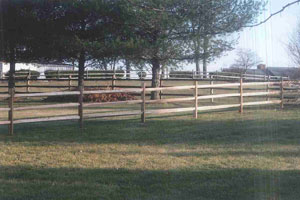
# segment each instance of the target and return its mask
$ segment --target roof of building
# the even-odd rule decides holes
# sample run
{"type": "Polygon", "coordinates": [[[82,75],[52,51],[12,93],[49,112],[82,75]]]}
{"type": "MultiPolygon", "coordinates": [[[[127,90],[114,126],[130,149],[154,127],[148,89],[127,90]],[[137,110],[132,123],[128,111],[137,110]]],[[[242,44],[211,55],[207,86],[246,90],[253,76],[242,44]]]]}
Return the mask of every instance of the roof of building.
{"type": "Polygon", "coordinates": [[[300,71],[299,68],[295,68],[281,67],[268,67],[267,70],[269,74],[269,75],[274,76],[280,76],[289,77],[294,78],[292,77],[298,76],[300,71]]]}
{"type": "Polygon", "coordinates": [[[257,75],[267,75],[265,71],[260,69],[248,69],[246,72],[246,74],[257,75]]]}

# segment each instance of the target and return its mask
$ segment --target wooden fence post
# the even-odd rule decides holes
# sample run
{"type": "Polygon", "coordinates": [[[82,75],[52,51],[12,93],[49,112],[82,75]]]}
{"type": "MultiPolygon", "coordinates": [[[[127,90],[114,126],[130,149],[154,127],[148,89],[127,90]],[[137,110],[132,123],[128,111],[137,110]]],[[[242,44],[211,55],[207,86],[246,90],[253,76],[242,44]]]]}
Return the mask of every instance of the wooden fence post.
{"type": "Polygon", "coordinates": [[[141,122],[144,123],[145,123],[145,119],[146,115],[145,117],[146,103],[146,84],[144,81],[142,84],[141,101],[142,99],[141,108],[141,122]]]}
{"type": "Polygon", "coordinates": [[[69,91],[71,91],[72,83],[72,79],[71,81],[72,77],[73,76],[69,75],[68,85],[69,89],[69,91]]]}
{"type": "Polygon", "coordinates": [[[195,105],[194,118],[197,119],[198,117],[198,81],[195,81],[194,98],[195,96],[195,105]]]}
{"type": "Polygon", "coordinates": [[[15,88],[9,88],[9,95],[10,93],[9,102],[9,107],[10,109],[8,114],[9,114],[8,118],[9,117],[10,124],[9,125],[9,134],[12,135],[14,134],[14,102],[15,88]]]}
{"type": "Polygon", "coordinates": [[[115,83],[116,77],[114,73],[112,76],[112,87],[111,87],[113,91],[115,88],[115,83]]]}
{"type": "MultiPolygon", "coordinates": [[[[270,80],[270,74],[267,79],[268,82],[266,92],[268,92],[269,94],[270,90],[270,84],[269,86],[270,80]]],[[[271,100],[270,99],[269,95],[267,95],[267,101],[271,100]]]]}
{"type": "MultiPolygon", "coordinates": [[[[160,88],[164,87],[162,86],[163,82],[162,84],[162,79],[160,77],[160,88]]],[[[162,93],[161,89],[159,93],[160,99],[162,99],[162,93]]]]}
{"type": "Polygon", "coordinates": [[[281,77],[280,92],[280,101],[281,99],[280,108],[283,109],[284,107],[284,86],[283,77],[281,77]]]}
{"type": "Polygon", "coordinates": [[[89,72],[87,68],[86,73],[86,78],[87,80],[89,76],[89,72]]]}
{"type": "MultiPolygon", "coordinates": [[[[214,83],[213,79],[213,75],[211,75],[210,78],[210,85],[213,85],[214,83]]],[[[214,93],[214,89],[212,88],[210,88],[210,95],[213,95],[214,93]]],[[[214,101],[213,97],[212,99],[211,97],[211,103],[215,102],[214,101]]]]}
{"type": "Polygon", "coordinates": [[[27,74],[26,85],[26,92],[29,93],[30,91],[30,86],[29,88],[30,84],[30,71],[28,75],[27,74]]]}
{"type": "Polygon", "coordinates": [[[239,90],[240,96],[240,107],[239,112],[242,113],[243,113],[243,100],[244,102],[243,97],[243,78],[241,75],[240,82],[239,90]]]}
{"type": "Polygon", "coordinates": [[[80,128],[83,129],[83,96],[84,86],[80,85],[82,86],[79,86],[79,93],[80,91],[79,98],[79,104],[78,108],[79,122],[80,128]]]}

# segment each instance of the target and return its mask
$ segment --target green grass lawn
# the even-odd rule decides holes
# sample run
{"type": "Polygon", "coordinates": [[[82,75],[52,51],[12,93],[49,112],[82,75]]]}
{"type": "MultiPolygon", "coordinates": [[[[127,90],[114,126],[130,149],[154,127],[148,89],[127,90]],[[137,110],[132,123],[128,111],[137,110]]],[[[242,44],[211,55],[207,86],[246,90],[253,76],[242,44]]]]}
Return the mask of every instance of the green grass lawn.
{"type": "Polygon", "coordinates": [[[300,110],[296,107],[289,107],[282,111],[278,110],[278,106],[247,109],[242,116],[236,111],[199,113],[199,120],[192,119],[191,115],[164,116],[152,118],[147,118],[146,124],[141,124],[139,118],[85,121],[85,127],[82,133],[78,127],[77,122],[59,122],[16,125],[16,136],[8,136],[6,126],[0,126],[0,200],[28,199],[32,200],[51,199],[89,199],[136,200],[140,199],[155,200],[180,200],[185,199],[216,200],[220,199],[229,200],[235,199],[240,200],[296,200],[300,199],[300,110]]]}

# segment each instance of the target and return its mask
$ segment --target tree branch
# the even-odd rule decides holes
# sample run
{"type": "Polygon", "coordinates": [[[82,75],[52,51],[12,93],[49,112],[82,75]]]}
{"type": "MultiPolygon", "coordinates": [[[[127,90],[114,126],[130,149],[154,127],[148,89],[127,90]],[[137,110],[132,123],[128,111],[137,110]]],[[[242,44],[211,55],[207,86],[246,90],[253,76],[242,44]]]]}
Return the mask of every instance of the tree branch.
{"type": "Polygon", "coordinates": [[[243,27],[250,27],[248,28],[259,26],[265,23],[270,20],[270,19],[276,15],[280,14],[281,13],[287,8],[297,3],[300,3],[300,0],[296,0],[296,1],[286,4],[282,9],[276,12],[271,14],[269,17],[262,21],[256,24],[245,26],[243,27]]]}

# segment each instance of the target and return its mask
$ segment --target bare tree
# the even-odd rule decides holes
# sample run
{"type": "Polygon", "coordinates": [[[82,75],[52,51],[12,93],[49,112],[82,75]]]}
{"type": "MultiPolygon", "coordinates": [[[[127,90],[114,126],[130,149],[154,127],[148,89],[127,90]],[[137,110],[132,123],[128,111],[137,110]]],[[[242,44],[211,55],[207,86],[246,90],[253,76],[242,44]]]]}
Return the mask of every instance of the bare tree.
{"type": "Polygon", "coordinates": [[[236,72],[243,73],[244,73],[249,69],[253,67],[254,67],[261,62],[260,58],[258,57],[256,53],[249,49],[238,49],[237,52],[237,58],[235,59],[235,63],[230,66],[231,69],[236,72]]]}
{"type": "Polygon", "coordinates": [[[296,66],[300,67],[300,23],[299,23],[297,28],[294,33],[290,36],[289,41],[287,47],[287,48],[289,55],[293,61],[296,66]]]}

